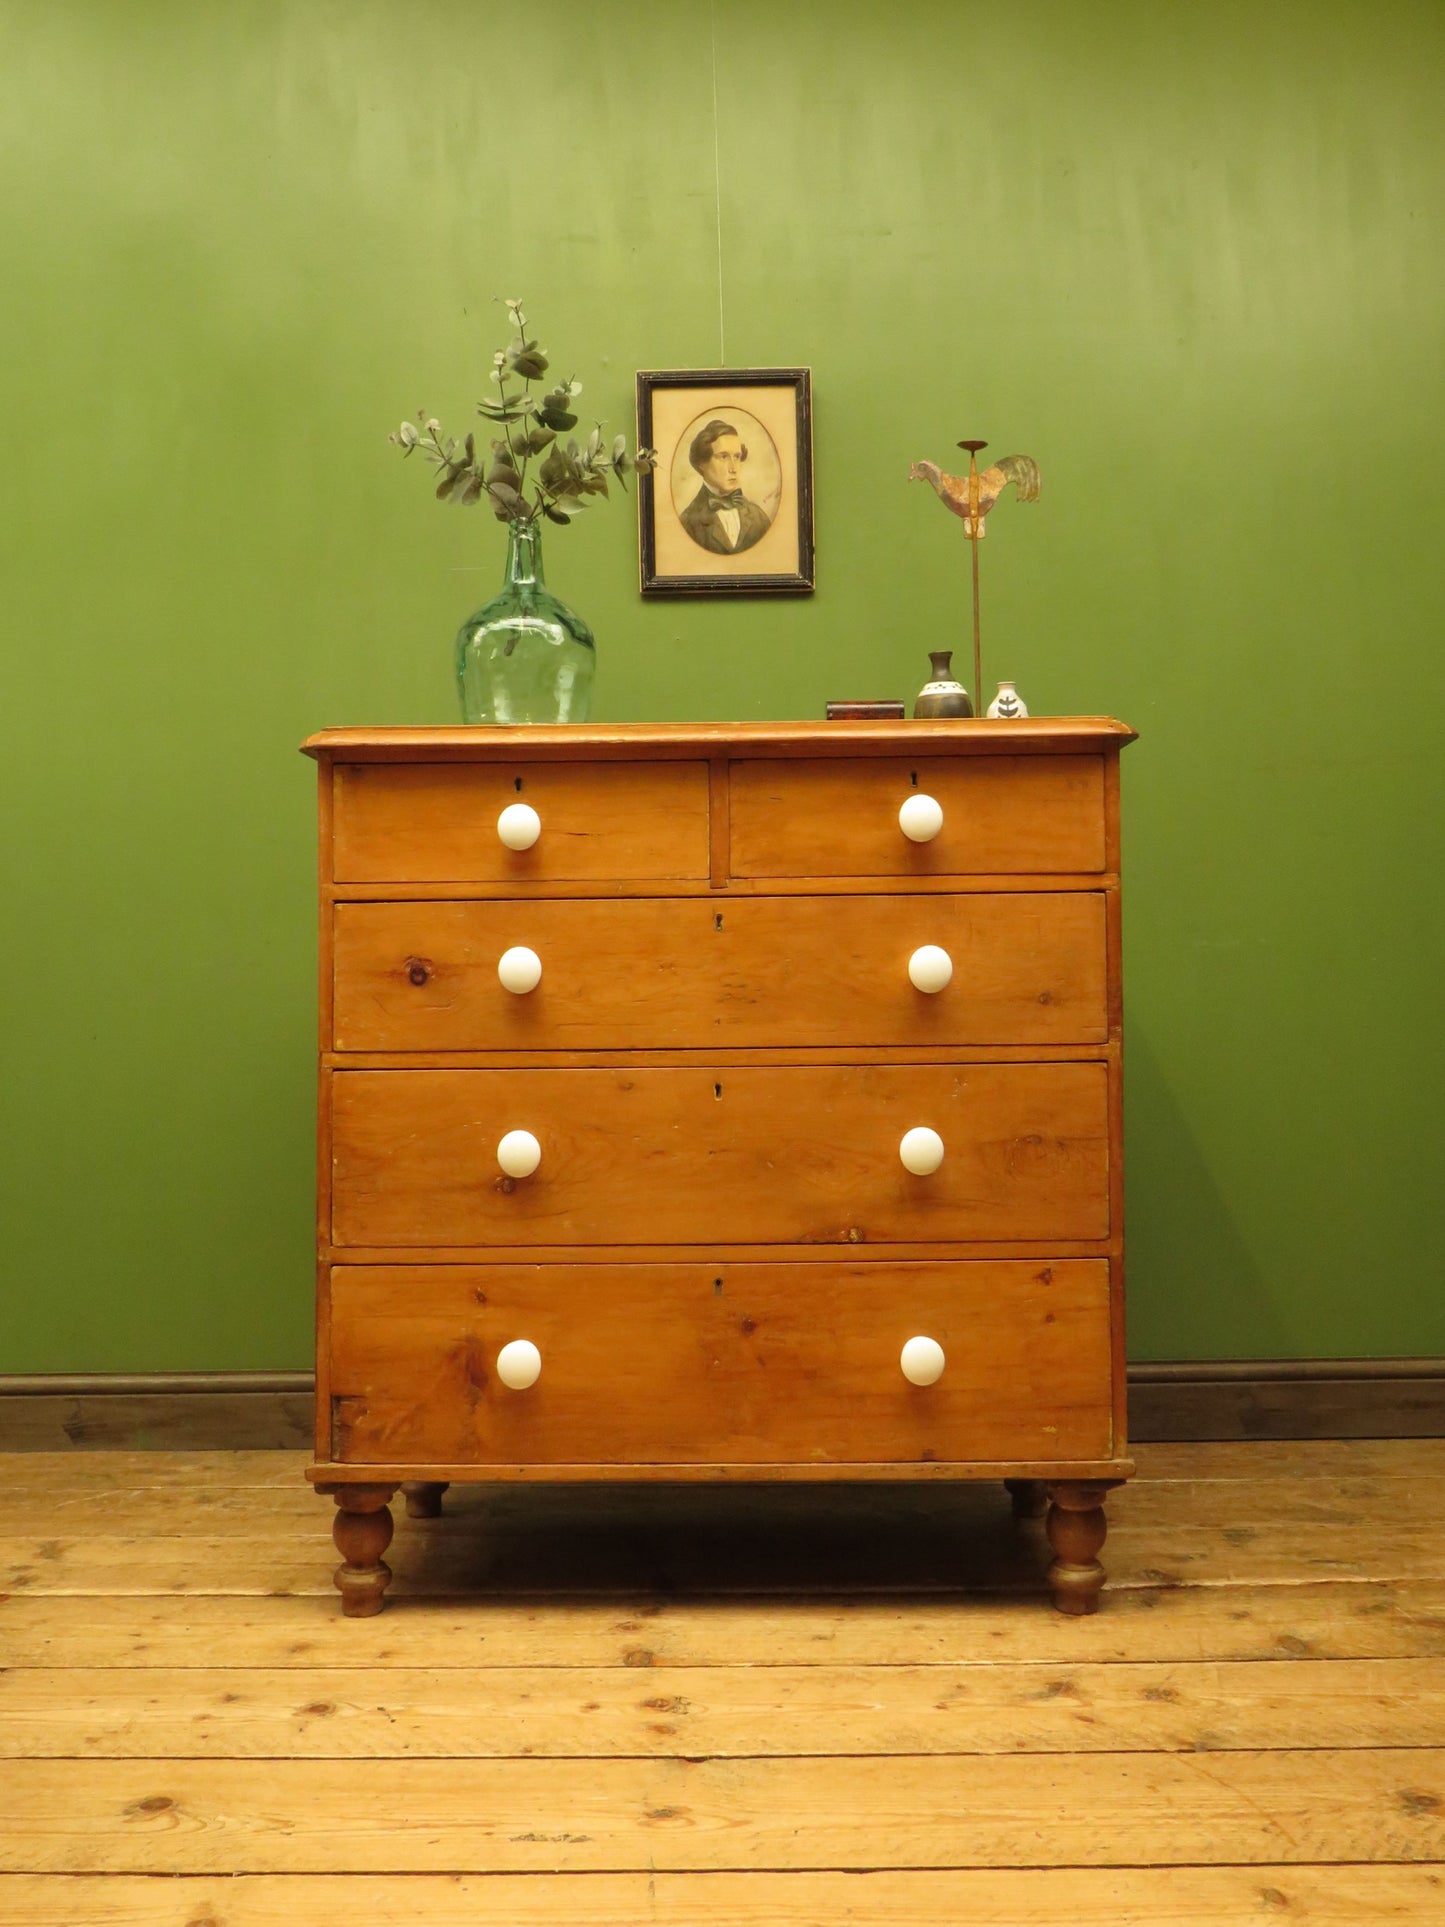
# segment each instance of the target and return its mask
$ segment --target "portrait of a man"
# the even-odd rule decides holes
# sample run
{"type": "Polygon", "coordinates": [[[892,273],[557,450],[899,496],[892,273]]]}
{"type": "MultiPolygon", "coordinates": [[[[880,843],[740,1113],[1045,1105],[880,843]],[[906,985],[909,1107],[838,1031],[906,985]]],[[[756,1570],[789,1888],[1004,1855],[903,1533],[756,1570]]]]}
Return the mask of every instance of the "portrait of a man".
{"type": "Polygon", "coordinates": [[[772,518],[759,504],[748,497],[742,485],[748,449],[736,427],[719,418],[712,419],[691,439],[688,461],[701,479],[701,486],[679,516],[683,527],[701,548],[715,554],[736,554],[753,546],[771,528],[772,518]]]}
{"type": "Polygon", "coordinates": [[[808,593],[813,590],[811,383],[808,369],[640,370],[637,376],[638,445],[651,451],[651,464],[638,473],[639,583],[643,595],[746,595],[808,593]]]}

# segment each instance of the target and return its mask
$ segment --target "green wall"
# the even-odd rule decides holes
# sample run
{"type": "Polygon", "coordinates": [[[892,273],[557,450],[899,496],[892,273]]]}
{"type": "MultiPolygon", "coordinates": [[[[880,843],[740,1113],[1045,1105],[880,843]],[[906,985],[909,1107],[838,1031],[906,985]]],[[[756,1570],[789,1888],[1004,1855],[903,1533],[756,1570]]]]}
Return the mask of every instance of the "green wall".
{"type": "Polygon", "coordinates": [[[525,295],[545,341],[612,428],[628,428],[637,367],[810,363],[815,379],[819,591],[806,602],[641,604],[631,501],[548,537],[549,580],[594,622],[602,718],[817,717],[828,696],[914,692],[932,645],[964,635],[964,544],[907,466],[972,434],[1036,455],[1046,480],[1037,508],[1000,505],[985,558],[986,659],[1042,712],[1115,712],[1142,732],[1125,756],[1131,1349],[1136,1358],[1445,1353],[1441,1252],[1441,465],[1445,12],[1436,4],[1146,4],[731,1],[707,5],[406,0],[13,0],[0,6],[1,562],[4,620],[4,1371],[282,1368],[309,1362],[313,947],[312,770],[294,745],[321,724],[451,721],[450,636],[500,574],[497,526],[439,505],[384,437],[417,404],[461,421],[482,389],[503,295],[525,295]]]}

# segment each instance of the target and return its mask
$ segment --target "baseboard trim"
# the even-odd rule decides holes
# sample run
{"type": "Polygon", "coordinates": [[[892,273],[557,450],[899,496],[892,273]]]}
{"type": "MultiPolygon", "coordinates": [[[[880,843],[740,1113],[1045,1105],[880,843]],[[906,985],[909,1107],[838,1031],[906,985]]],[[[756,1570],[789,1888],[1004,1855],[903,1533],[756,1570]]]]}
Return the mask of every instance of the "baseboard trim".
{"type": "Polygon", "coordinates": [[[47,1375],[0,1376],[0,1451],[306,1449],[312,1445],[314,1376],[311,1372],[214,1372],[184,1373],[47,1375]]]}
{"type": "Polygon", "coordinates": [[[1133,1364],[1128,1368],[1130,1442],[1208,1440],[1445,1437],[1445,1358],[1375,1359],[1233,1361],[1133,1364]]]}
{"type": "MultiPolygon", "coordinates": [[[[1138,1363],[1129,1367],[1130,1442],[1445,1436],[1445,1358],[1138,1363]]],[[[307,1449],[312,1441],[314,1379],[310,1372],[0,1375],[0,1451],[307,1449]]]]}

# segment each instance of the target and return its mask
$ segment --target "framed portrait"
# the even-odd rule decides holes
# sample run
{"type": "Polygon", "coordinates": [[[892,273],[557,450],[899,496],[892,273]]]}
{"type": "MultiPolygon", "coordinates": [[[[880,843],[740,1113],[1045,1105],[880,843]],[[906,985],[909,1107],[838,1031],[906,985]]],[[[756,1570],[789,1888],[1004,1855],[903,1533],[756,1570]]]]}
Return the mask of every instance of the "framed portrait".
{"type": "Polygon", "coordinates": [[[637,373],[638,445],[656,450],[656,468],[639,476],[641,591],[647,595],[806,594],[814,589],[813,491],[810,371],[803,369],[649,371],[637,373]]]}

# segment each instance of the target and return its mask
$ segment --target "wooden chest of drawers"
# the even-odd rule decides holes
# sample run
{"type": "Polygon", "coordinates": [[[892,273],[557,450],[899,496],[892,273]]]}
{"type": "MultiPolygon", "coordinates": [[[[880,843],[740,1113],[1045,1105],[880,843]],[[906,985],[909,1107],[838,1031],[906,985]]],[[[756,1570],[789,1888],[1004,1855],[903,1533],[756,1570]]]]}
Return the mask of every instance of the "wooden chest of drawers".
{"type": "Polygon", "coordinates": [[[1098,1604],[1105,1491],[1125,1478],[1117,760],[1132,731],[1104,718],[1042,722],[325,731],[304,746],[320,763],[321,995],[316,1462],[307,1475],[336,1501],[337,1584],[349,1615],[381,1609],[395,1489],[424,1517],[453,1480],[1003,1479],[1021,1511],[1047,1506],[1055,1604],[1082,1613],[1098,1604]]]}

